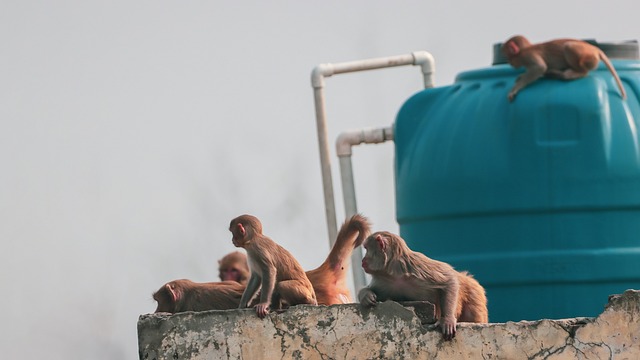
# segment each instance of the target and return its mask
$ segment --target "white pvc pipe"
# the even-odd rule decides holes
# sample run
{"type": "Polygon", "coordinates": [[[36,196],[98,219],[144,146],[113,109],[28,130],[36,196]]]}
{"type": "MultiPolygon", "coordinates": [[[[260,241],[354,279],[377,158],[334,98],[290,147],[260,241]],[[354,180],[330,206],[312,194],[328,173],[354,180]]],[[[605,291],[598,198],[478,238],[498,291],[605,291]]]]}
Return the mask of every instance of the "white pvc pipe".
{"type": "MultiPolygon", "coordinates": [[[[348,218],[357,213],[357,205],[351,157],[352,153],[351,148],[362,143],[371,144],[381,143],[386,141],[393,140],[393,127],[388,128],[368,129],[349,131],[344,132],[339,135],[336,141],[336,147],[340,162],[340,169],[346,218],[348,218]]],[[[353,252],[351,257],[352,271],[356,293],[362,288],[366,286],[366,279],[364,271],[359,265],[362,260],[362,252],[361,248],[356,248],[353,252]]]]}
{"type": "MultiPolygon", "coordinates": [[[[336,141],[336,149],[338,157],[347,156],[351,156],[352,154],[351,148],[356,145],[363,144],[374,144],[381,143],[386,141],[393,140],[393,128],[392,126],[384,128],[371,128],[346,131],[340,134],[339,135],[336,141]]],[[[348,218],[351,215],[347,215],[348,218]]]]}
{"type": "Polygon", "coordinates": [[[324,95],[322,91],[322,87],[318,88],[314,87],[314,93],[316,116],[317,134],[318,138],[321,167],[325,205],[325,214],[327,223],[329,239],[332,248],[337,238],[337,229],[335,203],[334,197],[329,150],[327,136],[328,138],[325,111],[324,95]]]}
{"type": "Polygon", "coordinates": [[[337,228],[335,202],[333,189],[329,149],[327,138],[327,131],[324,96],[323,90],[325,77],[329,77],[336,74],[369,70],[406,65],[420,65],[425,89],[433,86],[433,73],[435,69],[435,63],[432,55],[425,51],[418,51],[410,54],[340,63],[330,64],[320,64],[313,69],[311,76],[311,82],[314,89],[314,95],[317,129],[322,176],[325,205],[325,211],[330,242],[331,246],[335,243],[337,228]]]}

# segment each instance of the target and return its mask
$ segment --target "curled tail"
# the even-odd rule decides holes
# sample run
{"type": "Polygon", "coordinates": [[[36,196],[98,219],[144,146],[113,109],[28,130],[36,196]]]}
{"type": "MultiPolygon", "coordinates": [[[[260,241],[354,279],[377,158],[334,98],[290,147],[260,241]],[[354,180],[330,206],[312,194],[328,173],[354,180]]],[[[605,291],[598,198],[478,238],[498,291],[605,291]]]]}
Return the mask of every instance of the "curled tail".
{"type": "Polygon", "coordinates": [[[600,51],[599,54],[600,59],[604,62],[606,66],[609,70],[613,76],[618,86],[623,100],[626,99],[626,91],[625,91],[622,83],[615,69],[604,52],[600,51]]]}
{"type": "Polygon", "coordinates": [[[361,244],[370,233],[370,224],[367,218],[361,215],[357,214],[346,221],[341,227],[335,243],[323,264],[319,267],[306,273],[314,288],[316,295],[318,304],[323,305],[327,305],[347,303],[351,302],[351,295],[346,281],[347,269],[353,249],[361,244]]]}
{"type": "Polygon", "coordinates": [[[339,264],[348,259],[351,255],[353,249],[361,245],[371,232],[371,226],[367,218],[359,214],[355,214],[349,219],[344,222],[339,231],[334,245],[330,253],[327,258],[327,262],[333,265],[339,264]]]}

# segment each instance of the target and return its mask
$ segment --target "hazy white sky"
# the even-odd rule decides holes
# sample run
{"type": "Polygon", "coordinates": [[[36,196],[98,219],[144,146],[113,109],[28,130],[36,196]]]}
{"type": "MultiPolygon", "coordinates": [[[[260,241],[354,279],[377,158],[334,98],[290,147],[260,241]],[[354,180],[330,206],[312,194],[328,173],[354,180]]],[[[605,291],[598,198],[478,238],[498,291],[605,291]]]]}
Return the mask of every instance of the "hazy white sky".
{"type": "MultiPolygon", "coordinates": [[[[0,334],[3,359],[128,359],[137,358],[137,317],[156,309],[150,294],[166,281],[182,277],[202,282],[216,280],[216,260],[234,249],[227,228],[230,218],[249,212],[263,219],[265,232],[290,250],[308,270],[319,265],[328,253],[310,73],[317,64],[409,53],[416,50],[429,50],[437,61],[436,85],[450,85],[458,72],[490,66],[492,45],[520,32],[535,42],[558,37],[594,38],[606,42],[640,38],[637,0],[617,1],[508,1],[248,1],[19,1],[0,2],[0,240],[0,279],[4,292],[0,304],[5,314],[0,334]]],[[[390,125],[403,101],[421,88],[420,72],[415,66],[333,77],[326,82],[330,142],[343,130],[390,125]]],[[[372,219],[375,229],[395,231],[392,144],[356,147],[354,161],[359,210],[372,219]]],[[[337,158],[332,154],[339,222],[343,216],[337,158]]]]}

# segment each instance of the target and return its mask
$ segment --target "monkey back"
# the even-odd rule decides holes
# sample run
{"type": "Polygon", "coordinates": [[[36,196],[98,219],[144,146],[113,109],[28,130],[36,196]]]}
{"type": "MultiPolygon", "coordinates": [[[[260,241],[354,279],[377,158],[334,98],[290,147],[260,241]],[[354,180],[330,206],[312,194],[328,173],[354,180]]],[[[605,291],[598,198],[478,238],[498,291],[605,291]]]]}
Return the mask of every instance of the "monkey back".
{"type": "Polygon", "coordinates": [[[496,322],[511,320],[595,316],[602,311],[602,298],[640,285],[640,65],[635,42],[635,57],[623,59],[608,53],[623,82],[629,97],[622,101],[612,76],[602,63],[585,78],[569,81],[542,79],[530,85],[510,104],[506,96],[520,72],[505,64],[460,73],[452,85],[423,90],[408,99],[398,113],[394,129],[396,153],[396,206],[401,235],[413,249],[472,273],[487,290],[490,320],[496,322]]]}

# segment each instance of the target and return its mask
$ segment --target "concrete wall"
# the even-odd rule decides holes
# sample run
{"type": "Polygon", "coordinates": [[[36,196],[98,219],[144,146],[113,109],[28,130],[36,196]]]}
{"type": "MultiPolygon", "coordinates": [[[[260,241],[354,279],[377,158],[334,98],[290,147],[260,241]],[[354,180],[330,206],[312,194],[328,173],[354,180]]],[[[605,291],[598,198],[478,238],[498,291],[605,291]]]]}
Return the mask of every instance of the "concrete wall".
{"type": "Polygon", "coordinates": [[[561,359],[640,359],[640,291],[627,290],[624,294],[611,296],[603,313],[595,318],[511,322],[496,324],[459,324],[456,338],[450,342],[443,341],[438,330],[433,328],[433,309],[429,306],[410,304],[409,308],[394,302],[386,302],[369,311],[355,304],[328,306],[298,306],[277,314],[273,313],[264,319],[257,318],[253,309],[175,314],[152,314],[140,316],[138,324],[140,359],[150,360],[179,359],[435,359],[561,359]]]}

